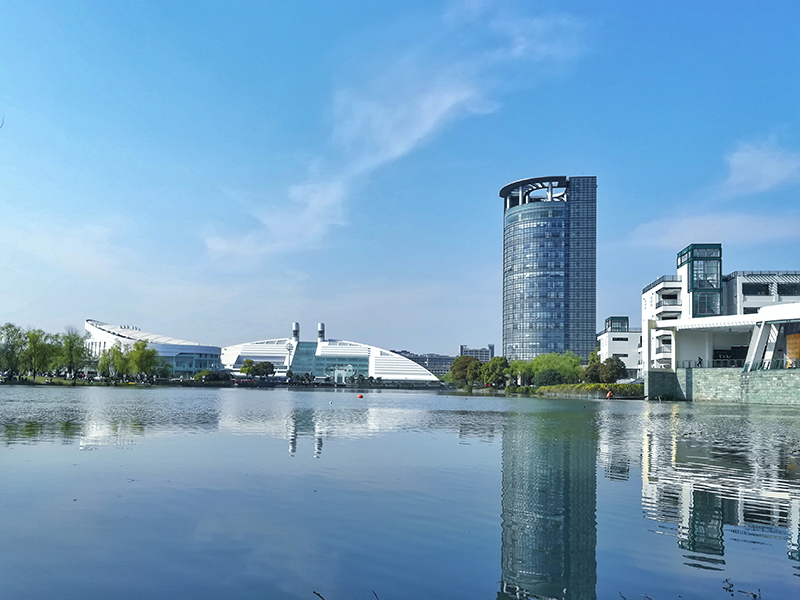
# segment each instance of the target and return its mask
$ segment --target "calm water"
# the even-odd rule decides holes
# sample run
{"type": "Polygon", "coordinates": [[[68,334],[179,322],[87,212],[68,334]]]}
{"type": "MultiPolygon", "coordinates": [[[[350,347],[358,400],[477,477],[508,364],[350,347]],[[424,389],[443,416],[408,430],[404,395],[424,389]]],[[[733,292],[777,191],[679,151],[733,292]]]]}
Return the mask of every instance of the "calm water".
{"type": "Polygon", "coordinates": [[[615,402],[516,400],[445,396],[410,392],[355,393],[266,390],[117,389],[110,388],[40,389],[0,387],[0,598],[135,598],[316,599],[315,590],[327,600],[496,599],[532,596],[575,599],[748,598],[741,590],[769,599],[800,598],[800,413],[797,409],[615,402]]]}

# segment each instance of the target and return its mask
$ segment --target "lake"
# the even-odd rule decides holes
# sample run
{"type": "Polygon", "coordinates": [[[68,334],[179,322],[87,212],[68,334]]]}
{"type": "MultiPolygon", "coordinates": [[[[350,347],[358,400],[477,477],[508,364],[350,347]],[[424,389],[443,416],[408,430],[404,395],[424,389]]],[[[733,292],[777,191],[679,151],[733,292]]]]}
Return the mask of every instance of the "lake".
{"type": "Polygon", "coordinates": [[[786,407],[472,397],[396,390],[352,391],[0,386],[0,598],[158,598],[358,600],[559,598],[582,599],[753,598],[780,599],[800,596],[800,410],[786,407]]]}

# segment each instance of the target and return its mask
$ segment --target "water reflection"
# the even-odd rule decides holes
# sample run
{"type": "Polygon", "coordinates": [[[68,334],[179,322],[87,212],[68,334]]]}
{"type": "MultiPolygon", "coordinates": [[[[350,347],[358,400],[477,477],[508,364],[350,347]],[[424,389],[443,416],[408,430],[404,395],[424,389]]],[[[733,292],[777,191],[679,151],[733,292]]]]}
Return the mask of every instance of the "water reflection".
{"type": "Polygon", "coordinates": [[[596,468],[597,448],[596,429],[591,412],[576,408],[576,412],[527,415],[510,415],[503,433],[502,462],[502,579],[499,599],[530,598],[594,599],[597,578],[596,557],[596,468]]]}

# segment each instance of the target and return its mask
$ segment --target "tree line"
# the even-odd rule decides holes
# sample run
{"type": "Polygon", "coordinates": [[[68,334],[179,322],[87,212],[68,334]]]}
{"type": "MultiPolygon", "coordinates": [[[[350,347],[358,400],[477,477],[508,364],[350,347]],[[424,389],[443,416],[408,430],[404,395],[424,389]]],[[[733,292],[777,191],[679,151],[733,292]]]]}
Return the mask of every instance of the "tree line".
{"type": "Polygon", "coordinates": [[[34,378],[38,375],[72,378],[73,386],[91,356],[88,349],[85,345],[86,335],[73,326],[67,326],[64,333],[52,334],[36,328],[23,329],[11,323],[6,323],[0,327],[0,373],[5,381],[12,381],[19,378],[30,376],[34,378]]]}
{"type": "Polygon", "coordinates": [[[588,365],[582,367],[580,357],[569,351],[563,354],[553,353],[538,355],[532,361],[514,360],[509,362],[505,357],[495,357],[485,363],[481,363],[477,358],[469,356],[460,356],[454,360],[446,379],[460,387],[478,385],[497,388],[512,385],[542,387],[540,386],[580,383],[613,383],[627,377],[627,369],[619,357],[610,357],[601,363],[596,350],[589,357],[588,365]]]}
{"type": "Polygon", "coordinates": [[[99,358],[97,368],[99,375],[116,381],[132,379],[143,380],[158,378],[168,378],[172,371],[172,364],[164,360],[154,348],[148,348],[146,340],[137,340],[131,347],[123,348],[119,342],[115,343],[111,348],[102,351],[99,358]]]}

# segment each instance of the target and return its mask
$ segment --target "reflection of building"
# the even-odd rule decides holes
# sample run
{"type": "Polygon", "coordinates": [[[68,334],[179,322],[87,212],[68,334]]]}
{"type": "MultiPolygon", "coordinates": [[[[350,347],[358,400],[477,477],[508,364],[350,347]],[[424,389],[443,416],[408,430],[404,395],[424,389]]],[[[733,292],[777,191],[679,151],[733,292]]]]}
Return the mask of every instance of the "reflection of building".
{"type": "Polygon", "coordinates": [[[735,538],[755,540],[759,538],[776,539],[787,538],[788,558],[798,561],[798,538],[800,534],[800,499],[795,472],[798,462],[789,449],[798,443],[796,432],[782,431],[773,422],[756,427],[746,421],[738,439],[729,439],[729,430],[715,431],[715,422],[692,422],[692,430],[682,432],[677,426],[678,420],[663,421],[652,419],[654,425],[645,429],[642,451],[642,501],[645,517],[659,522],[674,525],[678,548],[701,556],[685,556],[694,562],[685,563],[699,568],[723,570],[724,564],[726,528],[735,538]]]}
{"type": "Polygon", "coordinates": [[[551,415],[541,414],[509,415],[503,435],[502,458],[502,581],[498,599],[527,598],[596,599],[596,432],[591,414],[576,413],[566,420],[563,414],[551,415]]]}
{"type": "Polygon", "coordinates": [[[459,345],[459,356],[470,356],[475,358],[484,363],[494,358],[494,344],[489,344],[484,348],[470,348],[465,345],[459,345]]]}
{"type": "Polygon", "coordinates": [[[530,360],[540,354],[572,350],[585,361],[595,348],[596,318],[596,177],[575,177],[555,176],[519,180],[503,187],[499,192],[504,201],[503,301],[503,355],[509,359],[530,360]]]}
{"type": "Polygon", "coordinates": [[[221,368],[220,358],[221,350],[218,346],[208,346],[156,334],[144,332],[135,327],[110,325],[93,320],[85,320],[85,329],[89,337],[86,344],[94,357],[99,357],[103,350],[108,350],[117,343],[124,349],[130,349],[136,341],[146,341],[149,348],[155,349],[161,358],[172,365],[172,373],[177,376],[191,376],[204,369],[217,370],[221,368]]]}
{"type": "Polygon", "coordinates": [[[425,368],[410,360],[393,352],[364,344],[346,341],[325,339],[324,323],[319,324],[317,342],[300,342],[299,323],[293,323],[292,338],[275,339],[246,343],[222,348],[222,361],[227,369],[238,370],[247,358],[257,362],[268,361],[273,364],[277,375],[285,375],[290,370],[293,375],[310,374],[317,378],[324,378],[336,383],[344,383],[350,378],[379,378],[385,382],[398,382],[422,384],[438,383],[439,379],[425,368]]]}
{"type": "Polygon", "coordinates": [[[641,329],[630,329],[628,317],[606,317],[604,330],[596,335],[599,347],[598,355],[602,362],[611,357],[617,357],[624,363],[630,377],[635,377],[638,368],[639,358],[639,348],[642,340],[641,329]]]}

